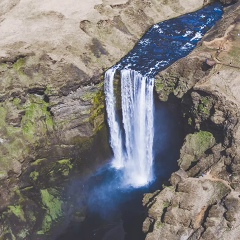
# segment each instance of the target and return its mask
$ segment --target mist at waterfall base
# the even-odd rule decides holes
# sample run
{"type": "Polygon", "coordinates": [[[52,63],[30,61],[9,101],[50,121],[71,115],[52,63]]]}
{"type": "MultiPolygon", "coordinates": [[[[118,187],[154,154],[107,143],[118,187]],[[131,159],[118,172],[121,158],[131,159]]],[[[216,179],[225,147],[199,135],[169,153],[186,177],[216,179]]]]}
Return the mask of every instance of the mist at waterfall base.
{"type": "Polygon", "coordinates": [[[85,239],[118,240],[139,240],[144,239],[144,235],[142,231],[142,226],[145,216],[145,212],[142,206],[142,198],[144,193],[155,190],[160,187],[164,180],[168,179],[172,171],[177,169],[177,160],[179,156],[179,150],[183,140],[183,132],[180,112],[178,108],[165,103],[160,103],[156,98],[154,119],[155,123],[154,146],[155,151],[153,153],[155,157],[155,180],[150,185],[137,188],[125,185],[124,170],[117,170],[109,166],[106,166],[98,171],[92,179],[93,180],[88,204],[91,212],[88,221],[91,222],[99,218],[101,224],[95,229],[94,236],[89,236],[85,239]]]}
{"type": "MultiPolygon", "coordinates": [[[[110,132],[110,139],[114,131],[119,138],[111,138],[111,146],[115,155],[113,161],[121,159],[123,165],[119,168],[114,168],[117,164],[110,163],[97,171],[87,182],[88,193],[87,210],[87,217],[83,223],[72,224],[65,234],[57,239],[62,240],[68,239],[89,240],[140,240],[145,239],[141,229],[145,216],[145,211],[142,206],[142,201],[143,193],[154,191],[160,187],[162,183],[168,179],[171,173],[177,169],[177,160],[179,157],[179,152],[183,139],[183,132],[181,120],[180,108],[169,103],[161,103],[153,94],[153,134],[150,134],[152,138],[152,162],[150,178],[143,184],[138,185],[133,182],[126,181],[126,177],[132,172],[125,173],[126,168],[123,161],[129,160],[124,155],[128,152],[127,148],[137,148],[136,140],[135,145],[128,147],[125,141],[128,137],[128,133],[134,125],[135,121],[129,125],[123,122],[128,120],[121,119],[125,113],[119,114],[114,103],[115,99],[113,83],[115,71],[120,71],[122,76],[125,76],[123,71],[127,71],[129,75],[140,74],[142,78],[154,79],[154,77],[159,71],[164,69],[175,61],[191,52],[209,28],[210,28],[221,18],[223,11],[221,5],[216,3],[206,7],[196,12],[192,13],[154,25],[143,37],[131,52],[118,63],[113,69],[109,84],[105,86],[106,100],[110,102],[110,107],[107,106],[108,116],[113,119],[108,120],[110,132]],[[116,155],[124,157],[122,158],[116,158],[116,155]],[[117,146],[115,150],[113,146],[117,146]]],[[[136,101],[133,99],[134,91],[126,94],[127,100],[136,101]]],[[[133,85],[135,77],[130,77],[133,85]]],[[[129,106],[127,110],[134,116],[129,106]]],[[[146,130],[142,132],[148,134],[146,130]]],[[[137,135],[133,135],[135,140],[137,135]]]]}
{"type": "MultiPolygon", "coordinates": [[[[123,170],[113,168],[111,164],[105,165],[95,173],[84,183],[87,194],[87,217],[83,223],[73,223],[66,233],[61,236],[58,240],[137,240],[142,240],[146,237],[142,230],[142,225],[146,215],[145,209],[142,206],[143,193],[155,191],[160,188],[163,183],[169,178],[171,173],[177,169],[177,160],[179,157],[179,152],[183,139],[183,132],[180,109],[178,106],[167,103],[160,103],[155,95],[154,123],[155,127],[154,132],[154,157],[155,161],[154,170],[155,179],[150,185],[137,188],[124,185],[124,174],[123,170]]],[[[77,186],[83,183],[81,181],[74,184],[73,191],[77,193],[77,186]]]]}

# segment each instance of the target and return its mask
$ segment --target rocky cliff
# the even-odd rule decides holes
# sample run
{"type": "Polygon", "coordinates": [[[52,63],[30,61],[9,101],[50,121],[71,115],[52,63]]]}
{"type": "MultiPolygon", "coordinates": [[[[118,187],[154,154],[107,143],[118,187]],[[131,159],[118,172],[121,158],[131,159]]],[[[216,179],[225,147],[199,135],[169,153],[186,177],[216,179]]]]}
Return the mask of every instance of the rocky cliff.
{"type": "Polygon", "coordinates": [[[152,24],[200,8],[209,1],[197,0],[160,1],[150,0],[143,1],[137,0],[94,0],[86,2],[72,0],[65,2],[56,1],[2,0],[0,4],[0,140],[0,222],[0,239],[53,239],[51,233],[54,225],[64,219],[67,212],[74,210],[74,204],[70,205],[63,193],[68,180],[72,175],[85,176],[105,160],[111,153],[108,144],[104,115],[103,74],[105,70],[113,65],[131,49],[137,41],[152,24]]]}
{"type": "Polygon", "coordinates": [[[205,37],[195,50],[188,56],[180,60],[158,75],[156,83],[156,89],[161,100],[167,100],[169,96],[175,96],[181,100],[182,109],[185,120],[185,124],[187,135],[181,150],[178,162],[180,169],[170,177],[170,186],[166,186],[160,191],[145,195],[143,203],[148,210],[148,216],[143,225],[143,231],[147,233],[146,240],[167,239],[175,240],[184,239],[232,239],[240,239],[240,207],[240,197],[239,150],[240,128],[239,121],[240,99],[239,95],[240,89],[239,83],[240,79],[240,2],[225,9],[224,17],[205,37]]]}

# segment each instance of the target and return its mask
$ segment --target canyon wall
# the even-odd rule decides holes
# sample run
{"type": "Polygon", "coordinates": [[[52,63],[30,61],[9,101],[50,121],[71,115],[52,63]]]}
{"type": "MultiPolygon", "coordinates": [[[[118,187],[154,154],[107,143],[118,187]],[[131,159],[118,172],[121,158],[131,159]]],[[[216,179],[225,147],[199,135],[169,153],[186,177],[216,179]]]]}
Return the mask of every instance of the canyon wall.
{"type": "Polygon", "coordinates": [[[180,60],[165,70],[158,74],[156,82],[156,89],[161,100],[166,101],[171,95],[181,99],[182,110],[185,121],[186,137],[180,153],[180,159],[178,160],[179,170],[171,175],[169,186],[163,186],[162,190],[144,196],[143,203],[148,210],[148,216],[143,225],[143,231],[147,233],[146,240],[165,239],[177,240],[182,239],[240,239],[240,224],[239,215],[240,197],[239,148],[240,131],[239,119],[240,99],[239,95],[240,89],[240,59],[240,2],[225,9],[222,20],[206,35],[196,49],[186,57],[180,60]]]}

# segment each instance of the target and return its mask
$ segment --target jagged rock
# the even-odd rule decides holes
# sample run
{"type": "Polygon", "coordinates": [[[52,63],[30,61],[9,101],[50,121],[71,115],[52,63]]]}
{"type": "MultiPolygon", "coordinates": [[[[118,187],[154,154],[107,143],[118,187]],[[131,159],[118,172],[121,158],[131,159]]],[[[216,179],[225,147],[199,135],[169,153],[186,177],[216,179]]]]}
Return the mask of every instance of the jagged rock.
{"type": "Polygon", "coordinates": [[[182,148],[181,149],[179,163],[180,169],[181,167],[184,171],[189,170],[193,162],[196,162],[203,155],[205,151],[212,147],[215,143],[215,140],[212,134],[208,132],[204,131],[201,131],[194,134],[190,134],[186,136],[185,141],[182,148]]]}
{"type": "Polygon", "coordinates": [[[205,219],[208,215],[209,209],[216,204],[220,204],[217,201],[225,196],[231,191],[228,185],[220,180],[211,179],[209,175],[201,178],[187,178],[181,181],[177,186],[176,191],[172,191],[166,205],[166,193],[165,189],[155,197],[155,203],[149,208],[149,216],[154,218],[155,222],[153,228],[153,232],[148,234],[146,239],[158,239],[163,236],[167,239],[171,239],[175,236],[173,239],[181,239],[183,236],[187,238],[191,236],[195,231],[202,230],[205,219]],[[153,209],[165,209],[165,211],[156,211],[153,209]]]}
{"type": "MultiPolygon", "coordinates": [[[[185,118],[186,128],[189,132],[182,147],[179,162],[180,170],[171,175],[171,183],[175,189],[171,195],[168,207],[164,211],[155,211],[149,207],[148,216],[154,218],[155,222],[147,235],[146,239],[186,239],[190,240],[197,239],[240,239],[239,226],[239,198],[240,194],[239,187],[240,180],[239,163],[239,112],[240,107],[239,88],[239,76],[240,62],[238,57],[240,42],[239,34],[240,30],[239,18],[240,14],[240,2],[227,8],[223,17],[189,56],[180,60],[159,74],[158,78],[161,80],[161,89],[156,88],[160,99],[166,100],[171,92],[182,99],[182,107],[185,118]],[[198,133],[202,131],[211,131],[211,136],[207,144],[200,143],[196,134],[196,129],[198,133]],[[211,59],[211,63],[206,68],[206,59],[211,59]],[[188,73],[186,76],[183,69],[184,64],[188,73]],[[186,64],[191,61],[195,62],[191,66],[186,64]],[[179,171],[184,173],[183,178],[179,171]],[[168,89],[170,85],[174,86],[168,89]]],[[[153,205],[155,209],[162,209],[165,194],[161,192],[154,197],[157,204],[153,205]]],[[[222,1],[227,4],[233,1],[222,1]]]]}
{"type": "Polygon", "coordinates": [[[176,172],[175,172],[171,175],[170,182],[175,188],[177,184],[185,178],[189,177],[188,176],[186,172],[182,169],[180,169],[176,172]]]}
{"type": "Polygon", "coordinates": [[[142,231],[145,233],[150,232],[148,231],[152,231],[150,229],[152,226],[154,222],[154,219],[153,219],[149,217],[147,217],[143,223],[142,231]]]}

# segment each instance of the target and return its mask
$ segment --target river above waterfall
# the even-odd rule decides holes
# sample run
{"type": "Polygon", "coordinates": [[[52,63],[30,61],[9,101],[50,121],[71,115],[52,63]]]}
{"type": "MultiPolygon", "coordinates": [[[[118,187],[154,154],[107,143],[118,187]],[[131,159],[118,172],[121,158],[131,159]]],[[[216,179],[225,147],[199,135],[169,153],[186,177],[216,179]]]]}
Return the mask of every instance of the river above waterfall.
{"type": "MultiPolygon", "coordinates": [[[[65,233],[57,239],[59,240],[75,239],[82,240],[143,240],[145,236],[142,232],[141,226],[145,217],[145,211],[142,205],[142,198],[144,193],[155,190],[160,188],[163,183],[167,181],[173,171],[177,169],[177,161],[184,136],[183,126],[181,116],[181,110],[179,106],[168,103],[160,103],[156,96],[154,97],[153,122],[153,130],[152,153],[153,157],[152,168],[153,176],[146,186],[135,188],[131,184],[126,186],[124,183],[124,169],[114,169],[110,163],[97,171],[85,182],[87,191],[87,215],[85,220],[81,223],[73,221],[65,233]]],[[[222,12],[222,8],[220,4],[213,4],[202,9],[194,13],[192,13],[154,25],[143,37],[131,52],[113,68],[118,71],[133,70],[139,73],[144,77],[153,78],[161,70],[165,68],[180,58],[185,56],[193,50],[206,32],[221,18],[222,12]]],[[[119,135],[123,127],[122,119],[123,113],[120,113],[114,121],[119,124],[117,136],[119,135]]],[[[126,153],[127,145],[125,142],[120,150],[126,153]]],[[[126,129],[121,141],[125,141],[127,137],[126,129]]],[[[140,146],[134,144],[134,150],[140,146]]],[[[77,187],[74,194],[78,194],[77,187]]],[[[110,130],[111,135],[111,126],[109,126],[110,130]]],[[[119,111],[113,108],[114,111],[119,111]]]]}
{"type": "Polygon", "coordinates": [[[154,84],[154,77],[159,71],[190,52],[196,45],[210,27],[221,17],[222,9],[220,4],[214,4],[192,13],[154,25],[143,37],[131,52],[118,63],[105,73],[104,89],[106,98],[106,108],[110,137],[110,145],[113,152],[112,165],[117,169],[121,169],[124,176],[121,183],[133,187],[139,187],[147,185],[154,179],[153,171],[154,157],[153,141],[154,133],[154,124],[153,126],[154,112],[153,92],[154,84]],[[120,70],[120,83],[115,77],[116,70],[120,70]],[[121,89],[117,89],[116,85],[120,85],[121,89]]]}

